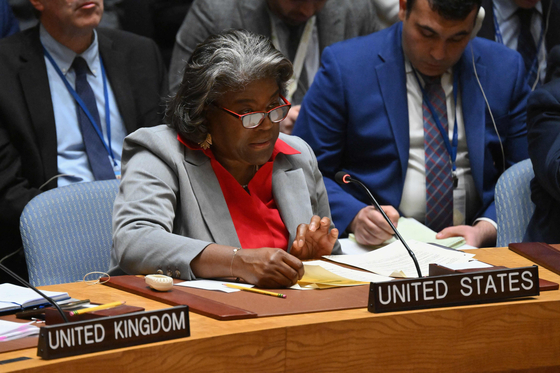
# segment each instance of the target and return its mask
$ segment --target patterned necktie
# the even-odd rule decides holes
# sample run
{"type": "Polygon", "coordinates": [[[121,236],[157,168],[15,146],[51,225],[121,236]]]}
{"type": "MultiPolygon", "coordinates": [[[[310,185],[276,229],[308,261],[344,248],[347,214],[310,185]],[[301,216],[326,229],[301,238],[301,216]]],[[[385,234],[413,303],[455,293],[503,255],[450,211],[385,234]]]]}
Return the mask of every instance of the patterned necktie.
{"type": "Polygon", "coordinates": [[[516,12],[520,22],[520,33],[519,33],[517,50],[522,56],[526,68],[527,76],[527,82],[531,85],[535,82],[538,65],[532,70],[533,62],[536,58],[537,54],[537,47],[533,36],[531,32],[531,24],[534,8],[525,9],[520,7],[516,12]]]}
{"type": "MultiPolygon", "coordinates": [[[[77,103],[77,115],[89,163],[96,180],[103,180],[114,179],[115,175],[105,147],[89,119],[82,108],[77,103]]],[[[76,57],[73,62],[72,66],[76,75],[76,92],[80,97],[98,126],[100,126],[100,119],[93,90],[87,81],[88,65],[82,57],[76,57]]]]}
{"type": "Polygon", "coordinates": [[[430,110],[425,101],[430,101],[447,136],[448,124],[445,94],[440,82],[440,77],[429,77],[423,76],[425,95],[423,102],[424,137],[426,184],[426,219],[425,224],[437,233],[444,228],[453,225],[453,193],[452,170],[449,154],[445,146],[444,141],[430,110]]]}

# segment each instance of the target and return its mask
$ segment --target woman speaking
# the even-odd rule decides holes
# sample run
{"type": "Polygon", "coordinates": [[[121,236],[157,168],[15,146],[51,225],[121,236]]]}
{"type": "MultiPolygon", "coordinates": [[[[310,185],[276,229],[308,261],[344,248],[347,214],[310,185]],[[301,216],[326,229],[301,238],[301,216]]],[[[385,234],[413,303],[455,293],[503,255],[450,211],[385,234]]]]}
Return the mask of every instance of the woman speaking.
{"type": "Polygon", "coordinates": [[[331,223],[327,194],[313,152],[303,140],[279,133],[279,124],[288,114],[291,105],[283,96],[288,81],[292,75],[292,65],[266,38],[244,31],[235,30],[212,36],[196,48],[186,66],[181,86],[167,108],[168,126],[140,129],[126,138],[123,151],[123,174],[119,193],[115,201],[113,225],[112,275],[161,273],[183,279],[232,277],[262,287],[274,288],[291,286],[304,275],[302,260],[340,252],[338,232],[331,223]]]}

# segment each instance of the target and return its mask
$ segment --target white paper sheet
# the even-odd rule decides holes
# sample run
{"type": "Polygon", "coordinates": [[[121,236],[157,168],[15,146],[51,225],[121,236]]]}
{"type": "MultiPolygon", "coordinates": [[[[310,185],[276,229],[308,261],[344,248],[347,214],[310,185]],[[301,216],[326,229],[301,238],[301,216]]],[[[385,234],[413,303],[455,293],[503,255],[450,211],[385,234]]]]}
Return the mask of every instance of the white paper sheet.
{"type": "Polygon", "coordinates": [[[254,286],[250,284],[243,284],[235,282],[230,282],[214,280],[208,280],[203,279],[197,280],[187,281],[175,284],[174,286],[181,286],[194,288],[206,290],[220,291],[230,293],[241,291],[242,290],[227,287],[223,284],[233,284],[239,286],[250,288],[254,286]]]}
{"type": "Polygon", "coordinates": [[[393,280],[393,278],[379,275],[374,273],[361,271],[347,268],[338,265],[333,263],[318,260],[314,261],[304,262],[304,266],[314,265],[318,265],[330,272],[336,275],[356,281],[371,282],[384,282],[393,280]]]}
{"type": "Polygon", "coordinates": [[[34,335],[38,335],[40,330],[37,326],[29,325],[32,323],[21,323],[8,321],[4,320],[0,320],[0,342],[8,341],[29,336],[34,335]]]}
{"type": "MultiPolygon", "coordinates": [[[[417,273],[416,268],[412,259],[407,251],[399,240],[382,248],[360,255],[337,255],[325,256],[327,259],[370,271],[385,276],[390,276],[396,272],[402,272],[405,277],[417,277],[417,273]]],[[[412,240],[407,242],[409,246],[414,253],[419,263],[423,275],[427,275],[429,271],[429,264],[434,263],[445,265],[456,263],[467,263],[475,254],[468,254],[455,250],[442,248],[432,245],[412,240]]]]}

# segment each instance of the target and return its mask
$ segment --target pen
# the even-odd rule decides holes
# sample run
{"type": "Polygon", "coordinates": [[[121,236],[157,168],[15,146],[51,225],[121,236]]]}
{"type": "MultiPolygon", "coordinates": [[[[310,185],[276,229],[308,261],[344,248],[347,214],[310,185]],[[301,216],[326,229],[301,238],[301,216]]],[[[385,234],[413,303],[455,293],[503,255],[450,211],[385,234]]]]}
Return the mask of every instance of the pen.
{"type": "Polygon", "coordinates": [[[284,294],[271,292],[253,288],[245,287],[237,285],[231,284],[222,284],[227,287],[246,291],[253,292],[261,294],[268,295],[281,298],[286,298],[286,295],[284,294]]]}
{"type": "Polygon", "coordinates": [[[70,316],[78,315],[91,312],[112,308],[119,306],[125,303],[124,301],[117,301],[119,302],[114,302],[88,308],[81,309],[76,311],[70,312],[70,316]]]}
{"type": "MultiPolygon", "coordinates": [[[[25,310],[20,312],[16,313],[16,318],[21,319],[31,319],[35,317],[43,318],[44,320],[46,310],[53,309],[52,305],[48,304],[50,305],[42,306],[37,308],[25,310]]],[[[83,304],[89,303],[90,302],[89,298],[84,300],[80,300],[72,302],[60,304],[59,305],[62,310],[69,310],[78,307],[83,304]]]]}
{"type": "Polygon", "coordinates": [[[62,304],[59,304],[60,308],[66,310],[72,309],[82,305],[85,304],[89,303],[91,301],[88,299],[83,299],[85,300],[80,300],[62,304]]]}

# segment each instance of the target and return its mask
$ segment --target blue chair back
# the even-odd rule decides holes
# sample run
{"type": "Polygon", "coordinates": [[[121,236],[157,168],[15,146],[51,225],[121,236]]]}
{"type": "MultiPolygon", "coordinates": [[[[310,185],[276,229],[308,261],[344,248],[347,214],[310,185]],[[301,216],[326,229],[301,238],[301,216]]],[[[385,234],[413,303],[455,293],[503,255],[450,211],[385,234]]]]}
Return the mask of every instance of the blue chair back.
{"type": "Polygon", "coordinates": [[[495,198],[497,218],[497,247],[505,247],[514,242],[522,242],[526,229],[535,209],[535,205],[531,200],[531,196],[530,183],[534,176],[532,164],[529,158],[512,166],[501,175],[496,186],[495,198]]]}
{"type": "Polygon", "coordinates": [[[118,180],[101,181],[78,183],[47,191],[35,197],[26,205],[20,219],[20,230],[31,284],[38,286],[71,282],[82,280],[85,274],[94,271],[108,271],[112,241],[112,211],[119,185],[118,180]]]}

